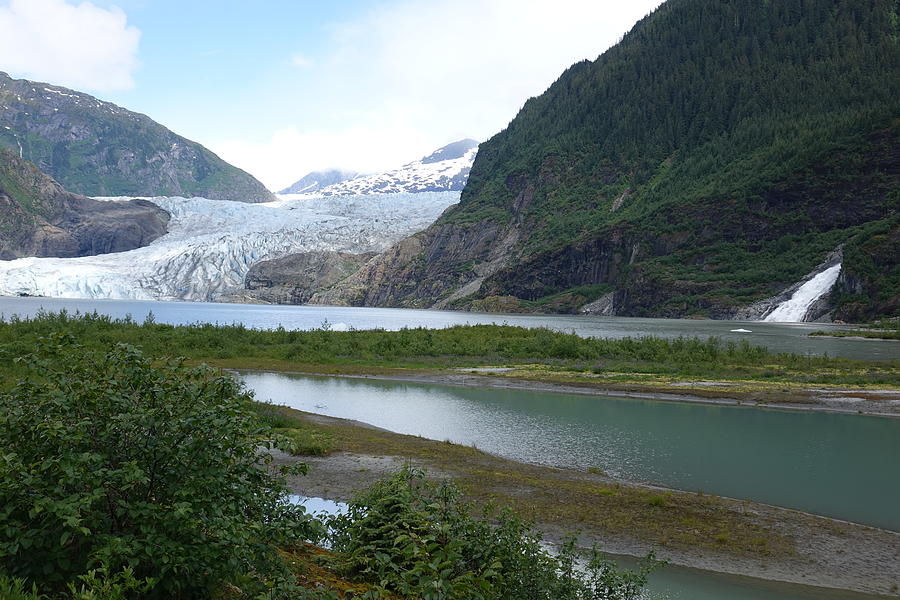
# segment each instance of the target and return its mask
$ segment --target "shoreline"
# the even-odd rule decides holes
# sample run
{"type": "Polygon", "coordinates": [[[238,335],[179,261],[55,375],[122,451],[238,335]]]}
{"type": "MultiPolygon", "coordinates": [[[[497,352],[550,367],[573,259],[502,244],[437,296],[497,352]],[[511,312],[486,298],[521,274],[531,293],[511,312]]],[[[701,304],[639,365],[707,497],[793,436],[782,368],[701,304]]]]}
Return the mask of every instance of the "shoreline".
{"type": "MultiPolygon", "coordinates": [[[[700,547],[682,542],[677,533],[625,527],[613,532],[604,522],[592,520],[593,512],[578,515],[566,510],[565,503],[593,505],[599,484],[643,493],[663,491],[671,500],[672,519],[679,518],[679,504],[692,501],[698,495],[577,471],[522,463],[447,443],[389,432],[361,423],[292,410],[311,426],[336,427],[357,438],[373,434],[386,441],[385,447],[366,452],[343,449],[323,457],[292,457],[281,454],[275,463],[306,462],[310,467],[309,475],[288,480],[293,493],[347,502],[353,494],[408,462],[427,469],[429,477],[455,479],[475,502],[494,500],[526,513],[535,507],[558,507],[535,518],[536,527],[552,542],[558,542],[569,532],[580,531],[580,545],[599,544],[605,553],[641,558],[654,548],[660,558],[680,567],[771,582],[802,585],[886,597],[900,597],[900,533],[750,501],[708,496],[703,499],[715,507],[714,519],[722,516],[750,523],[758,535],[783,537],[789,545],[743,549],[719,548],[714,544],[700,547]],[[464,460],[447,458],[454,453],[466,455],[464,460]]],[[[656,511],[643,505],[631,510],[656,511]]],[[[640,521],[641,513],[632,515],[640,521]]]]}
{"type": "Polygon", "coordinates": [[[569,382],[549,381],[545,379],[520,377],[514,368],[480,368],[461,368],[439,372],[411,371],[404,373],[353,373],[279,370],[275,369],[231,368],[226,370],[234,372],[262,373],[384,381],[390,381],[489,389],[523,390],[554,393],[725,406],[735,406],[761,409],[816,412],[891,418],[900,418],[900,390],[889,389],[841,388],[826,388],[815,386],[803,388],[805,394],[800,402],[755,400],[752,393],[726,388],[716,388],[721,384],[731,386],[730,382],[705,381],[688,383],[697,385],[705,394],[678,391],[671,388],[682,386],[681,382],[664,386],[655,386],[647,384],[617,384],[613,386],[588,381],[569,382]],[[720,390],[731,394],[715,394],[720,390]]]}

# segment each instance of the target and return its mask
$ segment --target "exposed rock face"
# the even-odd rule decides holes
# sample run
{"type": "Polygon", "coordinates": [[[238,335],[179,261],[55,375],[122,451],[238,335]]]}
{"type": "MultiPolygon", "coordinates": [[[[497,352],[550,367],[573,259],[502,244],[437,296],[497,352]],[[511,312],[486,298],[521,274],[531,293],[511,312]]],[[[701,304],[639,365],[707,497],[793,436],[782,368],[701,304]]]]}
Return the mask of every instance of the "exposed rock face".
{"type": "Polygon", "coordinates": [[[215,199],[249,202],[266,202],[276,199],[260,182],[245,172],[227,163],[199,144],[175,134],[146,116],[67,88],[23,79],[15,80],[0,71],[0,145],[31,161],[71,191],[89,196],[200,196],[215,199]]]}
{"type": "Polygon", "coordinates": [[[327,288],[344,279],[356,271],[376,254],[356,254],[328,251],[313,251],[293,254],[277,259],[259,262],[252,266],[245,279],[246,292],[241,296],[263,302],[277,304],[304,304],[319,290],[327,288]]]}
{"type": "Polygon", "coordinates": [[[39,171],[34,165],[5,150],[0,150],[0,259],[5,260],[29,256],[50,257],[72,257],[124,251],[144,246],[165,233],[170,214],[146,200],[100,201],[69,193],[59,184],[39,171]]]}

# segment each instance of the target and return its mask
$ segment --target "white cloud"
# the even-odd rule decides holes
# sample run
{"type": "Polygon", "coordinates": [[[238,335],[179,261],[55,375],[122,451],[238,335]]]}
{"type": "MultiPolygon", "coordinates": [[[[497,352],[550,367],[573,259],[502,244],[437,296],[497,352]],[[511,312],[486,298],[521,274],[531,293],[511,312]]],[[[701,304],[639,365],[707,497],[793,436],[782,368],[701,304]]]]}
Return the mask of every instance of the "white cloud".
{"type": "Polygon", "coordinates": [[[313,67],[315,63],[311,58],[301,53],[297,53],[292,56],[291,61],[292,64],[300,68],[308,68],[313,67]]]}
{"type": "Polygon", "coordinates": [[[529,97],[541,94],[568,66],[582,59],[593,59],[617,41],[639,19],[661,4],[661,0],[480,0],[394,0],[381,5],[353,21],[334,25],[330,47],[320,57],[315,75],[306,72],[304,84],[309,91],[303,113],[316,118],[275,133],[268,141],[252,143],[232,141],[216,146],[223,156],[251,172],[273,187],[284,187],[311,170],[329,166],[368,171],[394,166],[415,159],[448,142],[465,137],[484,140],[505,127],[529,97]]]}
{"type": "Polygon", "coordinates": [[[125,13],[117,7],[106,9],[95,6],[89,2],[71,3],[61,0],[11,0],[0,8],[0,70],[7,70],[11,75],[46,81],[83,90],[106,91],[133,88],[132,74],[137,65],[137,52],[141,31],[128,25],[125,13]]]}

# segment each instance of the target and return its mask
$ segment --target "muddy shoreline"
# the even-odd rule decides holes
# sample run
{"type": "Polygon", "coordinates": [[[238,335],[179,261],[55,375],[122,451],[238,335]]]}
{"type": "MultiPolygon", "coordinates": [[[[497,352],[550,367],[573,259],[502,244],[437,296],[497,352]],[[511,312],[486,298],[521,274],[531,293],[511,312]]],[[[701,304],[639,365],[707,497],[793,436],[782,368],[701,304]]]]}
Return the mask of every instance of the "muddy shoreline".
{"type": "MultiPolygon", "coordinates": [[[[806,585],[888,597],[900,597],[900,533],[846,522],[760,503],[724,498],[717,498],[722,510],[752,521],[761,527],[791,541],[792,551],[757,554],[692,547],[676,543],[660,543],[619,532],[611,533],[589,520],[567,518],[561,513],[538,519],[536,525],[550,541],[558,541],[571,532],[579,531],[581,545],[598,544],[605,553],[641,557],[652,549],[670,564],[719,573],[743,576],[769,581],[806,585]]],[[[294,493],[346,502],[357,492],[408,463],[427,469],[430,477],[454,479],[472,488],[471,472],[503,474],[502,497],[523,511],[549,494],[557,493],[553,501],[568,502],[567,486],[596,482],[646,489],[662,489],[572,470],[524,464],[483,453],[473,454],[469,464],[445,462],[419,452],[369,453],[340,451],[324,457],[292,457],[280,454],[275,462],[284,463],[300,460],[310,465],[308,476],[292,478],[289,483],[294,493]],[[527,470],[528,477],[516,479],[515,474],[527,470]]],[[[371,431],[396,439],[414,439],[419,448],[431,445],[440,450],[446,443],[386,432],[362,423],[303,413],[310,425],[339,426],[371,431]]],[[[497,491],[485,479],[485,496],[497,491]]],[[[668,536],[660,532],[660,540],[668,536]]]]}

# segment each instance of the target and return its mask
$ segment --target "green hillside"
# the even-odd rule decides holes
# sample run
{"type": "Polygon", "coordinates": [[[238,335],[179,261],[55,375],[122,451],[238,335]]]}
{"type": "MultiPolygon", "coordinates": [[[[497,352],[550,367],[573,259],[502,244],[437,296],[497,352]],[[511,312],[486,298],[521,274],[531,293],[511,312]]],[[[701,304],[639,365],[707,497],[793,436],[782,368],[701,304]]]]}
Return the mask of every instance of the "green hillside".
{"type": "Polygon", "coordinates": [[[898,310],[897,287],[885,297],[887,282],[897,280],[897,262],[877,271],[861,265],[891,263],[882,255],[897,245],[870,242],[873,235],[896,236],[900,189],[900,32],[897,1],[803,0],[669,0],[594,62],[583,61],[570,67],[543,95],[529,100],[507,129],[482,144],[460,204],[407,246],[418,250],[412,261],[394,261],[387,277],[366,279],[366,291],[345,297],[347,302],[409,306],[443,305],[494,310],[570,310],[611,291],[616,315],[728,317],[739,307],[780,292],[810,272],[832,252],[845,243],[845,268],[834,297],[838,303],[854,302],[854,317],[898,310]]]}
{"type": "Polygon", "coordinates": [[[88,196],[155,195],[203,196],[215,199],[254,202],[270,201],[275,197],[258,181],[247,173],[227,163],[201,145],[177,135],[146,116],[67,88],[22,79],[16,80],[0,72],[0,145],[31,161],[71,191],[88,196]]]}

